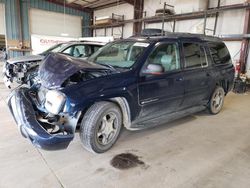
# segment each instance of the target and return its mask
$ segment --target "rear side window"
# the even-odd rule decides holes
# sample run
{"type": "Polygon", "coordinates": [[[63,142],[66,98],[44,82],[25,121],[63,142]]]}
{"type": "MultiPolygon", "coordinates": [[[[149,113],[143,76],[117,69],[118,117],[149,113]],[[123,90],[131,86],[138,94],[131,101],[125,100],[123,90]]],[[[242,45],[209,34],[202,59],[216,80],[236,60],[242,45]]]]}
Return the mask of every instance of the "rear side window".
{"type": "Polygon", "coordinates": [[[208,43],[208,47],[209,47],[212,58],[214,63],[217,64],[226,64],[231,63],[231,59],[230,54],[225,44],[221,42],[222,43],[216,42],[212,42],[214,43],[208,43]]]}
{"type": "Polygon", "coordinates": [[[183,45],[184,50],[185,64],[185,68],[197,68],[206,67],[208,65],[207,62],[206,54],[204,48],[200,44],[196,43],[192,43],[184,42],[183,45]]]}

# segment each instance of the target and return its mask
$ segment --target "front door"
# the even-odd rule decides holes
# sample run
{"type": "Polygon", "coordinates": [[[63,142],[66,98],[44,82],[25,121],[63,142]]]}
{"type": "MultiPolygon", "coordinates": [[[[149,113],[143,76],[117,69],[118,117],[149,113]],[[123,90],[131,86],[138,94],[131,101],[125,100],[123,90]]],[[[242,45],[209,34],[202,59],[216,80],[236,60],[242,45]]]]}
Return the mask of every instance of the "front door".
{"type": "Polygon", "coordinates": [[[166,42],[162,43],[158,43],[155,48],[148,57],[143,69],[145,69],[150,65],[157,65],[162,67],[162,72],[145,74],[142,74],[140,78],[138,83],[139,103],[141,107],[140,120],[145,120],[159,117],[166,114],[177,111],[183,99],[184,91],[184,87],[183,76],[181,70],[179,54],[179,50],[178,43],[174,42],[166,42]]]}

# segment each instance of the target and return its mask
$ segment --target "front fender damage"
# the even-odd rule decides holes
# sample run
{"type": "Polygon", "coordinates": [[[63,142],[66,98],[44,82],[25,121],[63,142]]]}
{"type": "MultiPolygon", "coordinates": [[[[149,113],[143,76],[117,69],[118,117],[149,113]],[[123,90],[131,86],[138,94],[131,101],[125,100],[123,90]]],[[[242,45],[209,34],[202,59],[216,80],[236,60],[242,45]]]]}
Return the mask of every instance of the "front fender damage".
{"type": "Polygon", "coordinates": [[[55,150],[64,149],[68,147],[69,143],[73,140],[76,127],[78,120],[80,116],[80,113],[75,114],[74,116],[64,115],[59,117],[58,121],[51,123],[51,119],[42,118],[41,115],[42,114],[35,106],[32,97],[29,93],[29,90],[26,88],[20,88],[13,91],[10,96],[8,100],[8,105],[11,112],[15,120],[19,130],[23,136],[29,139],[32,143],[34,145],[39,148],[47,150],[55,150]]]}

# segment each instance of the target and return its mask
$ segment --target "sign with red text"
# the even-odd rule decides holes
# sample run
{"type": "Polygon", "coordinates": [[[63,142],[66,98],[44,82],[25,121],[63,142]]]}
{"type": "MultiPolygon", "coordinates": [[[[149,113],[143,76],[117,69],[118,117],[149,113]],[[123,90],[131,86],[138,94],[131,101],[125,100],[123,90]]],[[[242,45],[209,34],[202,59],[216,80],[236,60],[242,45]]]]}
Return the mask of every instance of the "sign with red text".
{"type": "Polygon", "coordinates": [[[39,54],[43,52],[53,46],[60,43],[71,41],[75,41],[78,39],[74,38],[63,37],[51,36],[35,35],[31,35],[31,42],[32,50],[32,54],[39,54]]]}

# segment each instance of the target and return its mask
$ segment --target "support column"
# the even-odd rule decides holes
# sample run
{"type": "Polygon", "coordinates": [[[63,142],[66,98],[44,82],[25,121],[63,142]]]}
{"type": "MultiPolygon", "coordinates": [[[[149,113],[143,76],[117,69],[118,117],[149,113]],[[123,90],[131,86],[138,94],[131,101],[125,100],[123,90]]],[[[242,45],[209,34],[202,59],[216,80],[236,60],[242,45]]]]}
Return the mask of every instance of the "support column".
{"type": "MultiPolygon", "coordinates": [[[[134,0],[134,19],[139,19],[143,18],[144,1],[145,0],[134,0]]],[[[138,22],[134,22],[133,27],[133,34],[137,34],[141,33],[142,27],[142,22],[140,21],[138,22]]]]}
{"type": "MultiPolygon", "coordinates": [[[[240,73],[245,73],[246,69],[247,58],[249,49],[249,39],[243,39],[241,46],[240,58],[239,63],[240,61],[240,73]]],[[[250,9],[246,9],[245,17],[244,28],[243,34],[249,34],[250,32],[250,9]]],[[[247,0],[247,3],[250,3],[250,0],[247,0]]]]}

